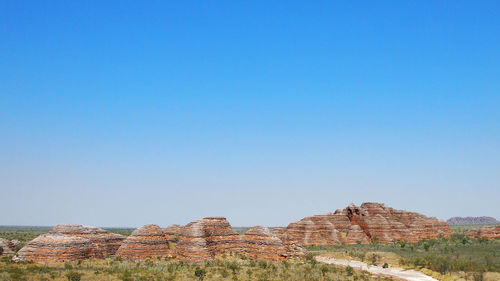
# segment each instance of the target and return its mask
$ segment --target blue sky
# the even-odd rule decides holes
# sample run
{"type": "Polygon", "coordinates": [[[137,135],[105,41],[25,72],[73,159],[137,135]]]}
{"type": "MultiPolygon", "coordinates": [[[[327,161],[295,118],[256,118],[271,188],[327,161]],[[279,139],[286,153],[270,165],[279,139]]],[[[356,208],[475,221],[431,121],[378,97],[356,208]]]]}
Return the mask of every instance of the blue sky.
{"type": "Polygon", "coordinates": [[[329,212],[353,202],[374,201],[439,217],[489,215],[500,218],[500,9],[499,1],[176,1],[143,2],[123,1],[0,1],[0,190],[2,197],[0,224],[49,225],[68,222],[107,226],[126,226],[182,224],[206,216],[225,215],[233,225],[285,225],[304,216],[329,212]]]}

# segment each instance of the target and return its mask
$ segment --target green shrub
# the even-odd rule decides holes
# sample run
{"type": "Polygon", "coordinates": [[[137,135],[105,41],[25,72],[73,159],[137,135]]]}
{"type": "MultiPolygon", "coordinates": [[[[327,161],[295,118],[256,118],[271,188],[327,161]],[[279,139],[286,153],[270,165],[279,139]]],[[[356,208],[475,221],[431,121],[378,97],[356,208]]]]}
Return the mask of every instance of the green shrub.
{"type": "Polygon", "coordinates": [[[65,274],[67,275],[65,275],[68,281],[80,281],[81,279],[82,274],[78,272],[72,271],[70,271],[65,274]]]}

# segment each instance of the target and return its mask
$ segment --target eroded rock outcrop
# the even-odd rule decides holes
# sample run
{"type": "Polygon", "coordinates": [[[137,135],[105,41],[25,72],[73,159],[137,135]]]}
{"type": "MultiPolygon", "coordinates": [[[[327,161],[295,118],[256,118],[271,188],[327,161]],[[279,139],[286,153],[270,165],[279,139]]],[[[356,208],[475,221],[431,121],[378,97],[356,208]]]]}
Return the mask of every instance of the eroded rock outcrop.
{"type": "Polygon", "coordinates": [[[286,240],[286,236],[284,236],[284,230],[278,229],[276,232],[276,228],[271,231],[268,228],[260,226],[256,226],[249,229],[244,236],[244,243],[243,252],[250,257],[255,259],[278,260],[282,260],[290,258],[301,257],[307,253],[304,247],[292,241],[286,240]],[[278,237],[275,233],[281,234],[282,238],[278,237]]]}
{"type": "Polygon", "coordinates": [[[250,229],[242,236],[236,232],[225,218],[219,217],[209,217],[191,223],[183,227],[177,244],[175,249],[176,257],[181,260],[191,262],[198,262],[209,261],[225,254],[235,254],[239,253],[244,254],[251,258],[257,259],[276,260],[284,260],[293,257],[299,257],[305,255],[305,249],[293,242],[284,242],[265,227],[257,226],[250,229]]]}
{"type": "Polygon", "coordinates": [[[41,235],[31,241],[19,251],[13,259],[16,261],[28,261],[48,263],[53,262],[63,262],[88,259],[93,258],[102,257],[97,245],[87,238],[49,233],[47,234],[41,235]]]}
{"type": "Polygon", "coordinates": [[[179,237],[184,227],[179,225],[175,224],[169,226],[164,229],[165,234],[169,242],[177,243],[179,239],[179,237]]]}
{"type": "Polygon", "coordinates": [[[360,226],[371,241],[376,241],[385,243],[399,241],[415,242],[426,239],[437,238],[443,236],[448,238],[451,234],[451,230],[447,223],[434,217],[430,217],[414,212],[410,212],[402,210],[396,210],[379,203],[368,202],[363,204],[359,207],[352,204],[343,210],[343,214],[347,215],[351,222],[360,226]]]}
{"type": "Polygon", "coordinates": [[[196,262],[212,260],[225,253],[237,252],[241,252],[242,246],[242,241],[240,235],[234,230],[226,219],[222,217],[208,217],[188,224],[183,227],[175,250],[177,258],[184,261],[192,262],[196,262]]]}
{"type": "Polygon", "coordinates": [[[0,238],[0,241],[1,255],[14,255],[14,249],[9,245],[10,241],[2,238],[0,238]]]}
{"type": "Polygon", "coordinates": [[[476,230],[471,230],[466,233],[466,236],[473,238],[477,238],[496,239],[500,239],[500,225],[495,226],[497,227],[482,227],[476,230]]]}
{"type": "Polygon", "coordinates": [[[319,245],[335,245],[359,243],[368,243],[369,240],[365,233],[358,227],[352,225],[348,217],[342,214],[326,214],[307,217],[297,222],[292,223],[287,227],[286,232],[282,236],[285,241],[292,241],[304,246],[319,245]]]}
{"type": "Polygon", "coordinates": [[[157,225],[151,224],[150,225],[146,225],[135,230],[125,239],[119,249],[117,250],[116,255],[122,257],[134,260],[143,259],[153,257],[164,257],[172,255],[171,246],[169,243],[169,236],[167,236],[166,231],[157,225]]]}
{"type": "Polygon", "coordinates": [[[444,222],[432,217],[427,217],[419,213],[396,210],[379,203],[367,202],[358,207],[352,204],[343,210],[338,210],[331,214],[312,216],[290,224],[282,235],[284,240],[294,241],[304,246],[321,245],[337,245],[344,244],[369,243],[374,241],[385,242],[403,241],[414,242],[425,239],[436,238],[442,236],[446,237],[451,235],[451,231],[448,225],[444,222]]]}
{"type": "Polygon", "coordinates": [[[114,255],[120,246],[122,242],[125,238],[125,236],[113,233],[108,232],[98,227],[92,226],[87,226],[75,224],[60,224],[53,228],[49,233],[54,234],[65,235],[69,236],[86,238],[97,245],[101,256],[105,257],[109,256],[114,255]]]}
{"type": "Polygon", "coordinates": [[[256,226],[251,228],[244,234],[242,252],[246,254],[248,257],[256,259],[277,260],[284,260],[288,258],[288,254],[287,249],[284,245],[281,239],[276,236],[266,227],[256,226]]]}

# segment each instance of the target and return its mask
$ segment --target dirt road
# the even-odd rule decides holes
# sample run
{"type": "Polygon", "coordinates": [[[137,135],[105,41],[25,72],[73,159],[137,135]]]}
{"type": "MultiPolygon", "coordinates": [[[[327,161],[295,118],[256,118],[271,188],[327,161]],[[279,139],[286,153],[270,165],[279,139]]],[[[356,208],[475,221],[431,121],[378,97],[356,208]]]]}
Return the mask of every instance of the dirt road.
{"type": "Polygon", "coordinates": [[[359,261],[339,259],[334,259],[334,258],[318,256],[316,260],[320,262],[324,262],[330,264],[345,266],[350,266],[357,269],[365,270],[373,274],[380,275],[390,276],[409,281],[440,281],[423,273],[415,270],[406,270],[401,268],[395,267],[384,268],[380,266],[373,266],[359,261]]]}

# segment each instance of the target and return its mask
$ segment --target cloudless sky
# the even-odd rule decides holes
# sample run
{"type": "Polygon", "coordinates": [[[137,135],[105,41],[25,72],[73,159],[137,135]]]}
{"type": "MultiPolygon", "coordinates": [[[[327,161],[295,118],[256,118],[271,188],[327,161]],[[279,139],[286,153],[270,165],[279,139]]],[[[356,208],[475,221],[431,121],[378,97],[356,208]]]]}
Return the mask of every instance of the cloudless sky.
{"type": "Polygon", "coordinates": [[[78,223],[105,226],[126,226],[183,224],[207,216],[226,216],[234,226],[283,225],[309,215],[327,213],[356,202],[375,201],[441,218],[488,215],[500,218],[500,1],[50,1],[0,1],[0,225],[53,225],[59,223],[78,223]]]}

